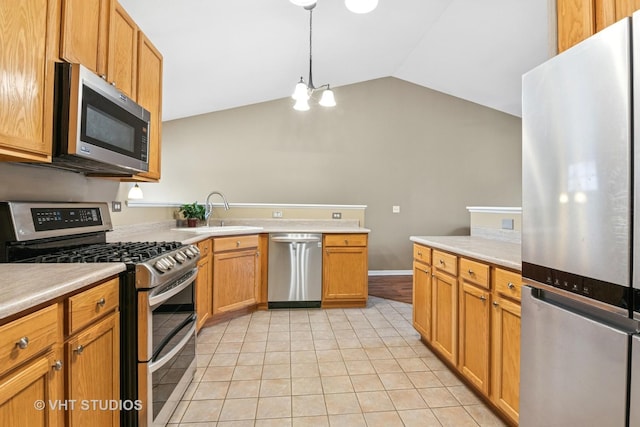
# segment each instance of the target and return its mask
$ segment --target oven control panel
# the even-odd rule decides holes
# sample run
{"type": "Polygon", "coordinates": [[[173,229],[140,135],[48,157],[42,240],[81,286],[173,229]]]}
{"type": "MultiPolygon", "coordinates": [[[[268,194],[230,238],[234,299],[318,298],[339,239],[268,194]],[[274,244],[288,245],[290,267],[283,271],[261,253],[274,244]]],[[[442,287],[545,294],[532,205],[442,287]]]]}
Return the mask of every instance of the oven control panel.
{"type": "Polygon", "coordinates": [[[35,231],[41,231],[54,230],[71,228],[86,227],[102,225],[102,221],[100,209],[96,208],[31,208],[31,213],[35,231]]]}

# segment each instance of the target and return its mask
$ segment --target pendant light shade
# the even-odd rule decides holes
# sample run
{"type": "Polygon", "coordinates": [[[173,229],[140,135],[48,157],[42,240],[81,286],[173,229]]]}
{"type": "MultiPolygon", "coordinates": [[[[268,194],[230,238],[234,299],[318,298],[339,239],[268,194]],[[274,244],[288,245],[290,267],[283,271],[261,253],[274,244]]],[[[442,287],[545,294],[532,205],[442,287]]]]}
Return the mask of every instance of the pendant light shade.
{"type": "Polygon", "coordinates": [[[128,195],[128,199],[134,200],[138,200],[143,199],[143,193],[141,189],[137,183],[129,190],[128,195]]]}
{"type": "Polygon", "coordinates": [[[309,96],[308,93],[308,88],[306,84],[304,82],[303,78],[301,77],[299,82],[296,84],[294,92],[292,95],[292,98],[297,101],[300,100],[307,100],[309,96]]]}
{"type": "Polygon", "coordinates": [[[345,0],[345,4],[348,10],[352,12],[361,14],[368,13],[372,11],[376,8],[378,4],[378,0],[345,0]]]}
{"type": "Polygon", "coordinates": [[[336,106],[336,103],[333,91],[328,87],[327,88],[327,89],[323,91],[321,98],[319,102],[320,105],[326,107],[332,107],[336,106]]]}
{"type": "Polygon", "coordinates": [[[313,5],[318,1],[316,0],[290,0],[291,2],[292,3],[298,6],[307,7],[313,5]]]}
{"type": "Polygon", "coordinates": [[[299,111],[308,111],[310,108],[309,104],[307,99],[301,98],[303,99],[297,99],[295,104],[294,105],[294,110],[299,111]]]}

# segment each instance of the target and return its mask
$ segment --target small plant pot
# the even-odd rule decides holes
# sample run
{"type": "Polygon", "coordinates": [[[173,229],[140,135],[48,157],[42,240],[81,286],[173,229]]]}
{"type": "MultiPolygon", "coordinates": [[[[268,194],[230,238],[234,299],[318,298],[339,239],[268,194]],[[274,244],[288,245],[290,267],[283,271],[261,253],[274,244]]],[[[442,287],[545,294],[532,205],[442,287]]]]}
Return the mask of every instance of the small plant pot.
{"type": "Polygon", "coordinates": [[[196,227],[197,225],[198,220],[195,218],[191,218],[187,219],[187,226],[190,227],[196,227]]]}

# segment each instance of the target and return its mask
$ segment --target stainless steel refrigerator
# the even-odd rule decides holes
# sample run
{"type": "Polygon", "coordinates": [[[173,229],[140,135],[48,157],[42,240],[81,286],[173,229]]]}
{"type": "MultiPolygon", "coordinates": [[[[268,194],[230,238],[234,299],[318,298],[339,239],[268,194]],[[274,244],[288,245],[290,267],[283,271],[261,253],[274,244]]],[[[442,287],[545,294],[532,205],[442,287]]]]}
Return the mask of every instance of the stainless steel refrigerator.
{"type": "Polygon", "coordinates": [[[523,75],[523,137],[522,266],[523,272],[520,401],[520,425],[524,427],[621,426],[640,427],[640,296],[640,169],[633,167],[640,163],[640,104],[640,15],[636,14],[613,25],[523,75]]]}

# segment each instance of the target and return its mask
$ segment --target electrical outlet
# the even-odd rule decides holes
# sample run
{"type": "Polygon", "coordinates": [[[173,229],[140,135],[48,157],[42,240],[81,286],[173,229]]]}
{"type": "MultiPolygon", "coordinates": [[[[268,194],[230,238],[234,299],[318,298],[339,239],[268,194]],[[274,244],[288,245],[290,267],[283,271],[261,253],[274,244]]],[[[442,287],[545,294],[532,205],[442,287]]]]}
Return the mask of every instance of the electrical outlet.
{"type": "Polygon", "coordinates": [[[283,215],[282,211],[273,211],[272,213],[272,217],[275,218],[282,218],[283,216],[283,215]]]}
{"type": "Polygon", "coordinates": [[[392,213],[400,213],[400,206],[395,205],[393,206],[392,207],[392,213]]]}
{"type": "Polygon", "coordinates": [[[333,212],[332,215],[332,219],[341,219],[341,212],[333,212]]]}
{"type": "Polygon", "coordinates": [[[122,208],[121,202],[119,201],[112,201],[112,212],[121,212],[122,208]]]}

